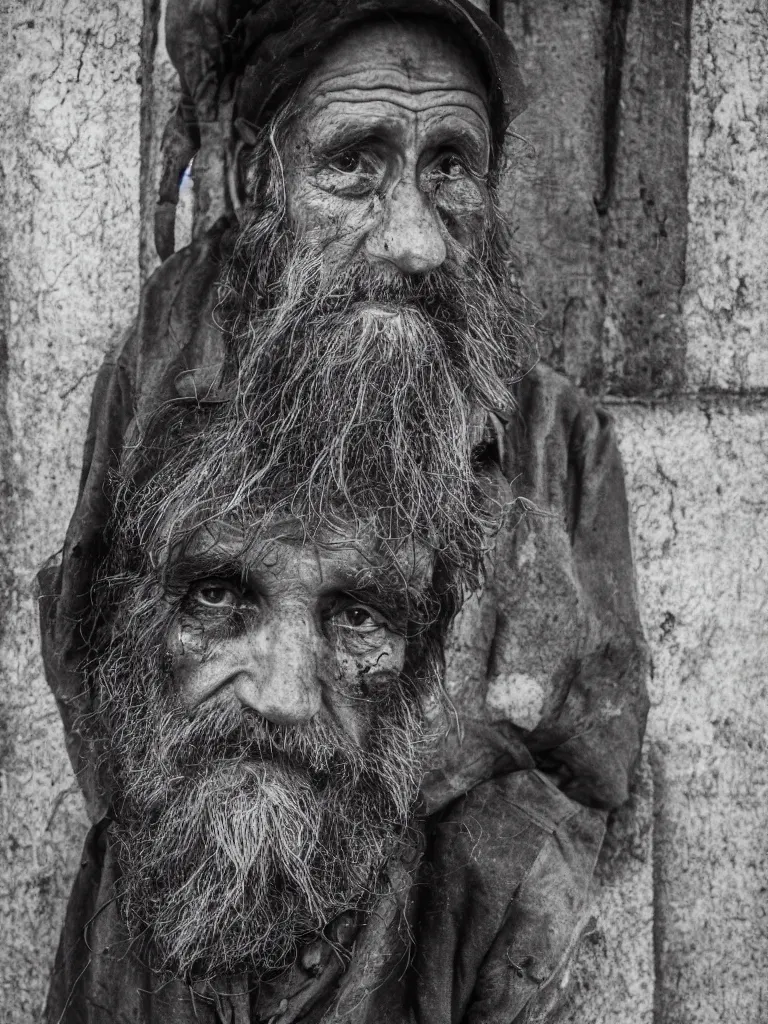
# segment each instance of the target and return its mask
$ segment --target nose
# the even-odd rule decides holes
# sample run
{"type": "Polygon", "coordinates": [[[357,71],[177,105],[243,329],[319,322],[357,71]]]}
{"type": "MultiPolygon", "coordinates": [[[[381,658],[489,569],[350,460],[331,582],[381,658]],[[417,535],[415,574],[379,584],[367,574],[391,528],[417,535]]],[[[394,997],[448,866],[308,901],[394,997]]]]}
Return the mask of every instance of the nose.
{"type": "Polygon", "coordinates": [[[446,246],[437,215],[431,206],[426,195],[419,188],[415,181],[400,180],[385,201],[381,220],[366,239],[366,253],[372,261],[386,261],[397,267],[401,272],[409,274],[424,274],[440,266],[446,258],[446,246]]]}
{"type": "Polygon", "coordinates": [[[308,722],[319,712],[321,704],[321,686],[318,676],[318,662],[322,640],[311,622],[299,618],[289,623],[282,621],[280,627],[268,630],[257,645],[252,643],[241,658],[239,670],[233,681],[234,694],[243,706],[250,708],[275,724],[296,725],[308,722]]]}

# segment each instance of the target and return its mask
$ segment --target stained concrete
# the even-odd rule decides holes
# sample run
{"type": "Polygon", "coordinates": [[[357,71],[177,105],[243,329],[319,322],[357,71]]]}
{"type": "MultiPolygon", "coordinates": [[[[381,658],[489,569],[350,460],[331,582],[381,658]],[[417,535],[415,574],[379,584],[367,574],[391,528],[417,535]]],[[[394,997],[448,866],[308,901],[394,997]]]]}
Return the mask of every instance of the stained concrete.
{"type": "Polygon", "coordinates": [[[510,225],[524,287],[543,314],[540,325],[543,352],[548,359],[580,382],[590,379],[592,365],[598,360],[603,314],[600,298],[601,258],[601,229],[595,199],[603,190],[602,128],[604,76],[603,58],[608,6],[600,0],[586,0],[577,4],[523,2],[506,4],[506,27],[518,50],[529,97],[529,107],[515,122],[507,146],[507,186],[502,198],[502,209],[510,225]]]}
{"type": "Polygon", "coordinates": [[[684,383],[686,339],[681,319],[680,292],[685,278],[688,42],[688,12],[685,0],[613,1],[511,0],[506,5],[506,27],[520,54],[522,73],[530,91],[529,108],[516,120],[508,142],[508,184],[501,204],[510,221],[524,287],[541,309],[542,350],[549,360],[594,394],[638,395],[675,393],[684,383]]]}
{"type": "Polygon", "coordinates": [[[619,423],[636,525],[638,578],[644,619],[655,661],[648,739],[654,771],[654,885],[657,1013],[664,1024],[715,1024],[725,1020],[761,1024],[768,1014],[768,928],[766,894],[768,855],[765,833],[768,788],[764,768],[768,751],[768,680],[766,676],[768,585],[768,402],[718,401],[620,410],[619,423]]]}
{"type": "Polygon", "coordinates": [[[768,139],[768,103],[765,96],[768,77],[768,13],[764,0],[708,0],[693,4],[690,110],[690,183],[688,201],[689,240],[685,302],[689,352],[688,375],[691,386],[741,390],[768,387],[768,139]]]}
{"type": "Polygon", "coordinates": [[[630,806],[618,813],[599,864],[596,919],[576,968],[577,988],[569,1024],[718,1024],[723,1021],[762,1024],[768,1017],[768,846],[765,836],[768,789],[764,769],[768,752],[768,699],[766,610],[768,606],[768,401],[682,399],[672,404],[614,406],[635,529],[635,549],[641,609],[654,661],[645,762],[630,806]]]}

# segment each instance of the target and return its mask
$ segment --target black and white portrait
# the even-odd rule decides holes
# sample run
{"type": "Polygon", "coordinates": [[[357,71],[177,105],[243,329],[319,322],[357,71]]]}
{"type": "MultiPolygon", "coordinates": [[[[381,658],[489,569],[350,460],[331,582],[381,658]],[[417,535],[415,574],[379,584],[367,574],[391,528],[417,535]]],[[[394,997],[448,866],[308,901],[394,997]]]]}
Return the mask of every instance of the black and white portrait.
{"type": "Polygon", "coordinates": [[[3,942],[0,948],[0,1024],[761,1024],[768,1019],[765,814],[768,399],[768,11],[744,0],[109,0],[11,0],[3,5],[0,298],[1,619],[0,770],[3,942]]]}

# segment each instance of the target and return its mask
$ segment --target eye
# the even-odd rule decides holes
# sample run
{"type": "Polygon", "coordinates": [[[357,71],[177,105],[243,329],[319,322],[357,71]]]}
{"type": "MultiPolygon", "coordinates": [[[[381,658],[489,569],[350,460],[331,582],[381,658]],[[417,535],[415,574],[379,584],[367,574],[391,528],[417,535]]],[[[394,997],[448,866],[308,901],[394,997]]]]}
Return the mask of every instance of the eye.
{"type": "Polygon", "coordinates": [[[351,606],[337,614],[336,618],[339,624],[358,630],[369,630],[373,628],[377,628],[383,623],[376,620],[372,612],[363,606],[351,606]]]}
{"type": "Polygon", "coordinates": [[[389,624],[384,616],[377,610],[367,605],[351,600],[347,603],[340,604],[330,610],[328,619],[334,626],[360,634],[370,634],[382,629],[389,629],[389,624]]]}
{"type": "Polygon", "coordinates": [[[345,174],[352,174],[364,170],[362,153],[358,150],[351,149],[337,155],[328,162],[328,167],[333,170],[339,171],[345,174]]]}
{"type": "Polygon", "coordinates": [[[444,151],[435,158],[423,172],[422,181],[422,187],[426,192],[439,193],[443,191],[454,199],[459,197],[464,201],[467,197],[463,194],[468,187],[475,191],[484,176],[472,169],[472,163],[454,151],[444,151]]]}
{"type": "Polygon", "coordinates": [[[189,589],[187,601],[190,605],[209,609],[226,611],[240,606],[244,597],[243,591],[231,582],[214,579],[198,581],[189,589]]]}
{"type": "Polygon", "coordinates": [[[368,196],[379,187],[386,172],[386,162],[375,147],[363,146],[350,146],[350,147],[322,157],[315,179],[319,187],[333,194],[345,197],[356,198],[368,196]]]}
{"type": "Polygon", "coordinates": [[[449,179],[455,179],[463,176],[466,172],[464,164],[458,156],[454,154],[444,154],[433,168],[442,178],[449,179]]]}

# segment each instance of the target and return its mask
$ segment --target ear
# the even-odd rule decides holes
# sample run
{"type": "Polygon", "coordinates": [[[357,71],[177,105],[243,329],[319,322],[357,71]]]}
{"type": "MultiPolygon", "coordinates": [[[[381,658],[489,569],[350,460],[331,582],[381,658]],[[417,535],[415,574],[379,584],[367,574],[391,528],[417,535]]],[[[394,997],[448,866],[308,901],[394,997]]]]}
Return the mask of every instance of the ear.
{"type": "Polygon", "coordinates": [[[257,142],[258,136],[256,129],[249,122],[242,118],[237,118],[234,122],[234,143],[232,147],[228,170],[228,187],[230,200],[238,222],[242,223],[243,217],[243,208],[248,203],[247,186],[247,171],[250,155],[257,142]]]}

